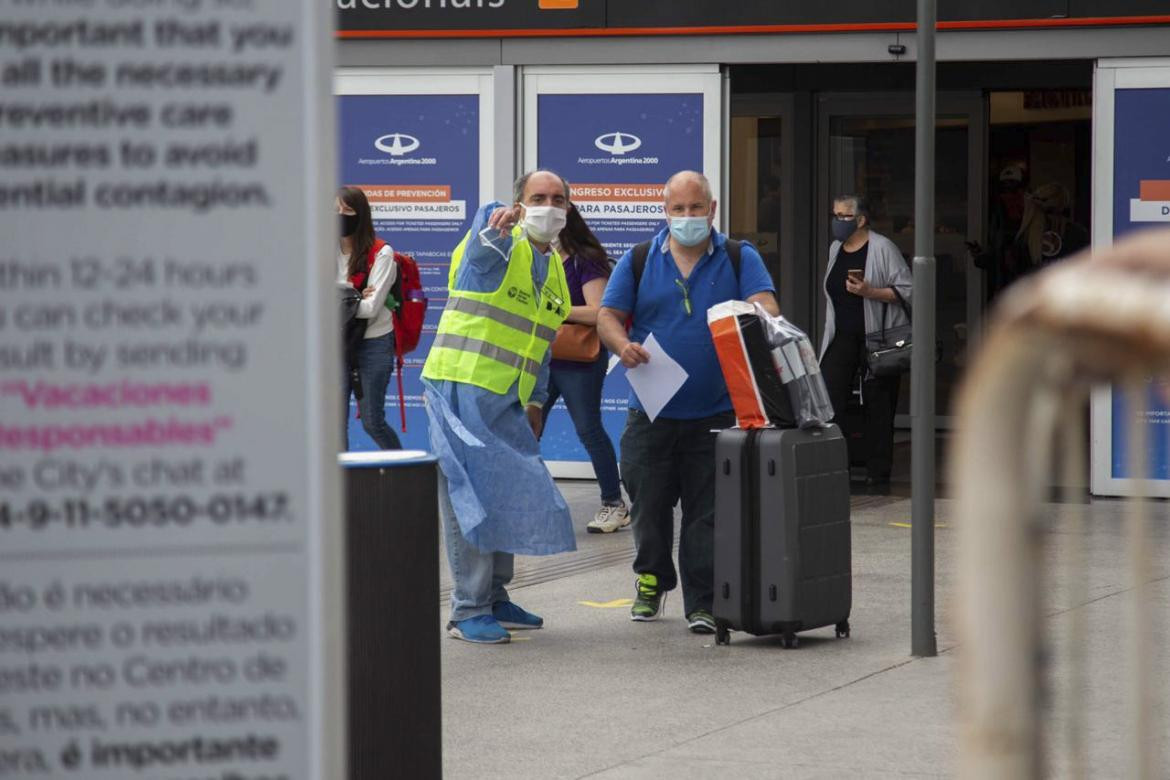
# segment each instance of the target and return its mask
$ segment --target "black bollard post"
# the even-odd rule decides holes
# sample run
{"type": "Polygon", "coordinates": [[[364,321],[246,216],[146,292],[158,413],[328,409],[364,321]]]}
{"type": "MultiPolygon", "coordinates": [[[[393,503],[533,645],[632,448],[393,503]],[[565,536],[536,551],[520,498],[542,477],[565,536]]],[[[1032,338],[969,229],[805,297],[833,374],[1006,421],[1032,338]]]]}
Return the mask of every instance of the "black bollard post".
{"type": "Polygon", "coordinates": [[[437,460],[418,450],[342,454],[339,459],[345,470],[347,591],[349,778],[353,780],[383,780],[390,777],[442,778],[438,543],[437,460]]]}

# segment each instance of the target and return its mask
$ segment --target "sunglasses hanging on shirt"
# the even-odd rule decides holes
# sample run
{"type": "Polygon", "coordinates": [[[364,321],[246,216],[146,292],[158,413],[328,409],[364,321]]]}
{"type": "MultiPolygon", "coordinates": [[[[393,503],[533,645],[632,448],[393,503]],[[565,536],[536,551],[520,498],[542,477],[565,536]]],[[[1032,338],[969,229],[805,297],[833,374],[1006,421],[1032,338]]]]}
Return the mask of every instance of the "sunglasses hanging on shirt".
{"type": "Polygon", "coordinates": [[[679,288],[683,295],[682,306],[687,316],[692,315],[692,305],[689,296],[689,290],[686,284],[681,279],[675,278],[675,283],[679,288]]]}

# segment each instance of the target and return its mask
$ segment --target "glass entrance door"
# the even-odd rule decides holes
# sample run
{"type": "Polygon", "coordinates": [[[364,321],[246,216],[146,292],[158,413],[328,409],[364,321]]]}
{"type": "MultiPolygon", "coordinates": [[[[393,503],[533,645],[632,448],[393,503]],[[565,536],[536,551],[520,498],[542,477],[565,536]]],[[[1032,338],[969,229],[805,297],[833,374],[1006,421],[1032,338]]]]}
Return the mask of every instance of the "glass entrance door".
{"type": "Polygon", "coordinates": [[[731,98],[727,148],[727,192],[722,208],[726,210],[728,236],[756,245],[775,283],[781,308],[790,319],[799,322],[802,313],[807,313],[798,280],[802,271],[796,258],[796,200],[792,183],[799,176],[794,159],[794,107],[791,95],[736,95],[731,98]]]}
{"type": "MultiPolygon", "coordinates": [[[[862,194],[870,201],[872,229],[895,242],[912,268],[915,230],[914,217],[915,130],[912,94],[883,95],[829,95],[821,97],[818,113],[817,239],[819,279],[823,280],[828,262],[830,219],[833,197],[842,194],[862,194]]],[[[942,351],[936,374],[938,425],[948,426],[953,391],[973,339],[978,338],[981,316],[981,280],[974,272],[964,242],[979,241],[983,216],[984,100],[980,94],[939,95],[936,149],[936,209],[935,250],[937,273],[937,336],[942,351]]],[[[898,426],[908,428],[909,380],[906,376],[900,396],[898,426]]],[[[819,282],[815,318],[822,328],[826,306],[819,282]]]]}

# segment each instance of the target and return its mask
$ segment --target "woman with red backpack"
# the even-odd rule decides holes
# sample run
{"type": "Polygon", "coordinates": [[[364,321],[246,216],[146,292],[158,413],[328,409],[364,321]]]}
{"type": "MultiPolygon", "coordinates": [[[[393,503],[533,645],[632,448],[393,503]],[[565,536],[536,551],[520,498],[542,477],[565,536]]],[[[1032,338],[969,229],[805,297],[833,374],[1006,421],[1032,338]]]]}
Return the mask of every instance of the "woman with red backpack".
{"type": "Polygon", "coordinates": [[[398,273],[391,246],[375,237],[370,206],[364,191],[355,187],[344,187],[339,190],[335,203],[340,219],[340,241],[337,262],[337,280],[339,285],[348,285],[363,294],[355,316],[367,322],[363,341],[357,350],[356,367],[361,391],[354,386],[350,371],[343,370],[342,388],[343,402],[343,439],[348,450],[348,413],[351,395],[356,395],[362,427],[381,449],[401,449],[400,439],[387,423],[385,416],[385,397],[395,360],[393,315],[385,303],[398,273]]]}

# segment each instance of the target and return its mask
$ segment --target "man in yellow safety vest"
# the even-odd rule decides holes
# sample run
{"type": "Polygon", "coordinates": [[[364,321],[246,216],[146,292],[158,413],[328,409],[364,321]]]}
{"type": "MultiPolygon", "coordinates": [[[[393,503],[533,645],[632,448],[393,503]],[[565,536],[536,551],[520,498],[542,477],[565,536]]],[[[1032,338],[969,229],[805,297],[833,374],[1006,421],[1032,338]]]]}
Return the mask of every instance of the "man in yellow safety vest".
{"type": "Polygon", "coordinates": [[[513,204],[488,203],[478,211],[470,230],[452,254],[449,278],[449,297],[422,374],[432,447],[440,463],[440,507],[448,560],[454,582],[448,631],[452,637],[476,643],[510,642],[509,629],[539,629],[544,620],[512,603],[504,587],[512,579],[514,554],[545,555],[576,549],[569,509],[540,457],[538,439],[547,392],[549,346],[572,305],[561,259],[551,244],[564,226],[570,187],[560,176],[548,171],[533,171],[516,180],[513,204]]]}

